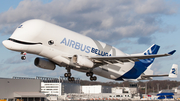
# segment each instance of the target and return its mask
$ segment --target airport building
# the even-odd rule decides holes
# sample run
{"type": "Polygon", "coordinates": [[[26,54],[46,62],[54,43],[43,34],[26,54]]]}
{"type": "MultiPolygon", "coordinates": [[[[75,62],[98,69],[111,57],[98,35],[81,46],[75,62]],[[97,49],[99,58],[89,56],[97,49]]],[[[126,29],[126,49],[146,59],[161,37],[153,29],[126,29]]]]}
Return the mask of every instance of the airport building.
{"type": "MultiPolygon", "coordinates": [[[[133,99],[140,100],[141,98],[137,91],[137,86],[129,87],[114,87],[98,85],[80,85],[80,79],[75,77],[75,81],[68,81],[67,78],[63,77],[56,78],[44,77],[29,78],[25,77],[14,77],[12,78],[0,78],[0,101],[43,101],[50,100],[48,101],[73,100],[116,100],[129,100],[133,99]]],[[[170,91],[174,93],[176,95],[172,96],[175,98],[179,98],[180,93],[180,87],[177,87],[172,90],[165,91],[166,93],[170,91]]],[[[144,96],[143,94],[143,98],[147,100],[150,99],[156,99],[158,98],[157,94],[153,94],[149,95],[145,94],[144,96]]]]}
{"type": "Polygon", "coordinates": [[[1,78],[0,81],[0,99],[5,99],[5,101],[9,100],[10,101],[40,101],[51,100],[70,99],[77,99],[82,98],[80,99],[87,98],[102,98],[112,98],[121,97],[121,99],[125,97],[129,99],[132,96],[128,95],[129,91],[124,94],[117,94],[119,93],[123,93],[128,89],[122,88],[118,91],[124,91],[122,92],[118,92],[117,88],[113,88],[109,86],[95,85],[80,85],[80,80],[79,78],[75,78],[75,81],[68,81],[67,78],[63,77],[56,78],[44,77],[29,78],[23,77],[14,77],[10,79],[8,78],[1,78]]]}
{"type": "Polygon", "coordinates": [[[4,99],[6,101],[6,100],[11,101],[38,101],[36,100],[41,101],[45,101],[46,99],[44,98],[46,98],[45,94],[41,93],[41,81],[37,79],[28,78],[24,78],[14,77],[12,79],[8,78],[0,78],[0,99],[4,99]]]}
{"type": "Polygon", "coordinates": [[[113,87],[112,89],[112,93],[118,93],[116,94],[120,93],[119,94],[123,93],[136,94],[137,92],[137,88],[135,87],[113,87]]]}
{"type": "Polygon", "coordinates": [[[113,88],[109,86],[95,85],[88,85],[84,86],[80,86],[82,87],[82,93],[85,94],[94,94],[107,93],[111,93],[111,88],[113,88]]]}
{"type": "Polygon", "coordinates": [[[86,98],[91,99],[95,98],[102,99],[106,98],[111,99],[117,98],[122,99],[126,98],[127,99],[131,98],[130,91],[128,88],[113,88],[109,86],[95,85],[80,85],[80,80],[79,78],[75,78],[75,81],[68,81],[67,78],[63,77],[56,78],[44,77],[29,78],[25,77],[14,77],[10,79],[8,78],[0,78],[0,99],[6,99],[3,101],[36,101],[57,100],[55,101],[62,99],[66,100],[71,99],[75,99],[77,100],[86,98]]]}
{"type": "Polygon", "coordinates": [[[43,77],[30,78],[24,77],[15,77],[11,78],[0,78],[0,100],[7,101],[41,101],[50,100],[45,98],[47,98],[50,96],[56,96],[56,100],[59,96],[66,94],[71,93],[80,93],[81,91],[80,79],[76,78],[75,77],[75,81],[71,82],[69,82],[66,78],[62,77],[57,78],[43,77]]]}
{"type": "Polygon", "coordinates": [[[71,81],[71,82],[66,79],[68,78],[62,77],[57,78],[43,77],[36,77],[36,79],[40,79],[41,81],[41,92],[45,94],[46,95],[60,96],[68,93],[80,93],[81,91],[80,79],[79,78],[75,78],[75,81],[71,81]]]}

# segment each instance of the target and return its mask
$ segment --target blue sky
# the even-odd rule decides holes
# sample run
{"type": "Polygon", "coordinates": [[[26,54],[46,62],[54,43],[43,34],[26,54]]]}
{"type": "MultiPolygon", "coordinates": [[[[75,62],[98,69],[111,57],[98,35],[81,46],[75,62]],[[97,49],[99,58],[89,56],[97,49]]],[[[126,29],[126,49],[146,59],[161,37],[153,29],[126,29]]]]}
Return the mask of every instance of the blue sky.
{"type": "MultiPolygon", "coordinates": [[[[32,19],[41,19],[58,25],[77,32],[90,37],[104,42],[114,46],[118,48],[124,52],[129,54],[134,53],[139,53],[144,51],[153,44],[157,44],[161,46],[159,53],[166,53],[174,49],[178,51],[174,55],[169,57],[157,58],[152,66],[152,70],[154,70],[154,74],[164,74],[168,73],[173,63],[180,65],[180,54],[179,52],[180,48],[179,44],[180,30],[180,1],[176,0],[140,0],[136,1],[132,0],[114,0],[113,2],[109,0],[45,0],[4,0],[0,2],[0,40],[1,42],[9,38],[18,25],[27,20],[32,19]]],[[[11,51],[7,49],[0,43],[0,62],[1,66],[0,77],[10,77],[14,76],[33,77],[37,76],[56,77],[63,76],[66,71],[63,67],[59,67],[54,71],[44,70],[34,66],[34,59],[38,56],[29,54],[27,56],[27,60],[23,61],[19,58],[21,57],[20,53],[11,51]]],[[[85,73],[80,73],[73,71],[73,76],[78,77],[84,80],[89,80],[89,78],[85,76],[85,73]]],[[[98,76],[98,81],[102,81],[106,82],[111,80],[103,78],[98,76]]],[[[170,79],[164,77],[162,78],[153,78],[156,79],[170,79]]],[[[179,80],[180,76],[179,78],[169,80],[179,80]]]]}

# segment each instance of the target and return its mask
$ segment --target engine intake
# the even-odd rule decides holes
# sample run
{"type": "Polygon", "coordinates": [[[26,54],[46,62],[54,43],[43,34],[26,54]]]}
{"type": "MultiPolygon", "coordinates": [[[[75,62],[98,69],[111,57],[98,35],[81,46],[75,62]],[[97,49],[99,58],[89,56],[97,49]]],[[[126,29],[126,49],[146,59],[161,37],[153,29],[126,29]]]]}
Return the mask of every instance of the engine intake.
{"type": "Polygon", "coordinates": [[[74,55],[72,58],[72,62],[73,64],[81,67],[85,67],[92,68],[94,65],[94,63],[86,57],[78,55],[74,55]]]}
{"type": "Polygon", "coordinates": [[[45,69],[54,70],[56,68],[54,63],[47,59],[43,58],[41,58],[37,57],[34,61],[35,66],[45,69]]]}

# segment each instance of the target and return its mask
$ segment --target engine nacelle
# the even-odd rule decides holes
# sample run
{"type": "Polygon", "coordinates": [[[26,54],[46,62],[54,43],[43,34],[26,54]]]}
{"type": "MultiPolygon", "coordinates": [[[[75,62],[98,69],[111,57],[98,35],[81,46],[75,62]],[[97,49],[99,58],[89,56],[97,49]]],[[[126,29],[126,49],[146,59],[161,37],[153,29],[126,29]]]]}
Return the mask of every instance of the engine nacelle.
{"type": "Polygon", "coordinates": [[[92,68],[94,65],[94,63],[86,57],[78,55],[74,55],[72,58],[71,62],[75,65],[77,66],[84,67],[92,68]]]}
{"type": "Polygon", "coordinates": [[[43,58],[41,58],[37,57],[34,61],[34,64],[38,67],[45,69],[54,70],[56,68],[54,63],[47,59],[43,58]]]}

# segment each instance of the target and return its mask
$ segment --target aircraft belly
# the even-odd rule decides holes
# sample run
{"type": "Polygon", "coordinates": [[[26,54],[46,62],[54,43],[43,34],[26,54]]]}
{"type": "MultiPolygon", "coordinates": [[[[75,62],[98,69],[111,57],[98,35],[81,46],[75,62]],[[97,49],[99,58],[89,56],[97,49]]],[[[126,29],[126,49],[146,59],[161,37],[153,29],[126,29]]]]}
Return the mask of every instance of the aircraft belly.
{"type": "Polygon", "coordinates": [[[115,79],[121,75],[116,72],[114,72],[110,70],[106,70],[102,68],[98,67],[94,69],[93,68],[93,73],[95,73],[97,75],[110,79],[115,79]]]}
{"type": "Polygon", "coordinates": [[[95,68],[93,71],[94,73],[100,76],[102,76],[106,78],[112,79],[116,79],[120,77],[133,68],[134,64],[135,63],[127,62],[129,63],[120,64],[118,63],[110,65],[106,65],[99,67],[95,68]]]}
{"type": "Polygon", "coordinates": [[[89,69],[85,68],[75,68],[75,67],[71,69],[81,72],[86,72],[84,73],[91,71],[89,69]]]}

